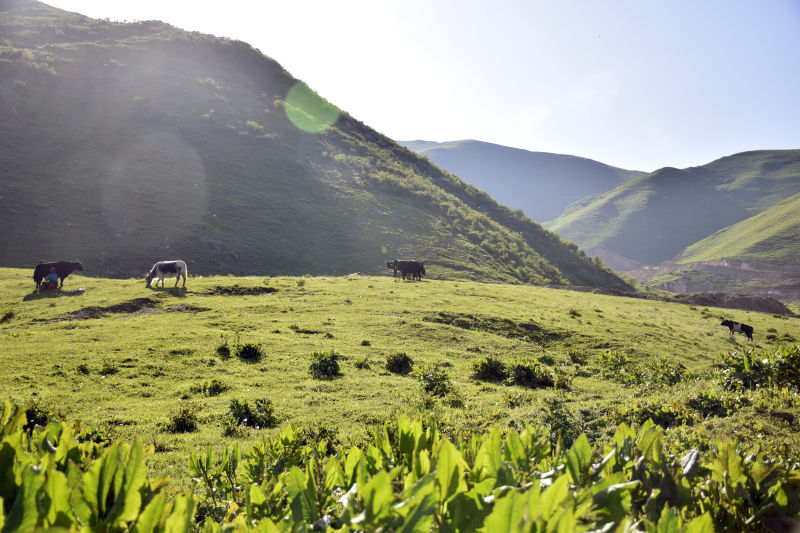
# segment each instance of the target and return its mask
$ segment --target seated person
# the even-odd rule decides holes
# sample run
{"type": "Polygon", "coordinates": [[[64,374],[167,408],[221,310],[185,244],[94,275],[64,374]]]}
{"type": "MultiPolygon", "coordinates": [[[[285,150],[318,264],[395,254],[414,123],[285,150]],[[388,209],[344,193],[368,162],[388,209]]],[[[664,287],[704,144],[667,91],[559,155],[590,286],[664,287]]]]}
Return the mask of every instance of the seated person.
{"type": "Polygon", "coordinates": [[[57,273],[55,267],[51,267],[49,272],[45,278],[47,283],[44,287],[45,290],[49,290],[56,289],[58,285],[59,278],[57,273]]]}

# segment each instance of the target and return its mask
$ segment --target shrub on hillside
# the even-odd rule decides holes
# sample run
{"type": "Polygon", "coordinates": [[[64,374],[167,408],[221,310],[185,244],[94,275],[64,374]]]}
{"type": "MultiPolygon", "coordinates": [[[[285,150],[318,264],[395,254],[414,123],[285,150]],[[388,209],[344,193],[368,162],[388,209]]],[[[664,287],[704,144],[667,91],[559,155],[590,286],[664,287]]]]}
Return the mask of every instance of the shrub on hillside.
{"type": "Polygon", "coordinates": [[[42,427],[46,426],[53,416],[50,410],[41,404],[41,401],[36,400],[27,407],[25,414],[27,421],[23,429],[30,431],[36,426],[40,426],[42,427]]]}
{"type": "Polygon", "coordinates": [[[516,362],[510,366],[509,371],[510,376],[509,380],[512,384],[529,388],[553,387],[555,383],[551,372],[537,361],[526,356],[525,358],[518,358],[516,362]]]}
{"type": "Polygon", "coordinates": [[[228,344],[227,338],[224,342],[216,347],[216,351],[218,355],[224,359],[230,357],[231,351],[230,347],[228,344]]]}
{"type": "Polygon", "coordinates": [[[227,385],[218,378],[214,378],[210,381],[205,381],[198,385],[192,386],[191,391],[197,393],[201,393],[206,396],[216,396],[229,389],[229,386],[227,385]]]}
{"type": "Polygon", "coordinates": [[[507,380],[509,373],[504,363],[497,358],[492,356],[487,356],[477,361],[473,362],[472,369],[472,377],[477,380],[498,382],[507,380]]]}
{"type": "Polygon", "coordinates": [[[406,353],[402,352],[387,356],[385,366],[388,371],[398,374],[407,374],[413,370],[413,361],[406,353]]]}
{"type": "Polygon", "coordinates": [[[447,371],[442,365],[435,363],[426,363],[413,370],[413,375],[420,381],[423,391],[434,396],[443,397],[454,390],[447,371]]]}
{"type": "Polygon", "coordinates": [[[236,429],[240,426],[246,426],[258,429],[276,426],[278,419],[274,412],[274,407],[271,400],[267,399],[256,399],[251,407],[247,400],[241,401],[237,399],[233,399],[230,403],[228,412],[224,421],[224,434],[230,436],[236,434],[236,429]]]}
{"type": "Polygon", "coordinates": [[[555,446],[560,440],[564,446],[571,446],[581,433],[580,422],[579,420],[567,405],[567,401],[563,392],[555,392],[543,397],[540,412],[544,422],[549,429],[549,438],[551,443],[555,446]]]}
{"type": "Polygon", "coordinates": [[[246,361],[256,362],[260,360],[263,354],[260,344],[254,343],[245,343],[243,344],[237,344],[236,349],[236,355],[240,358],[246,361]]]}
{"type": "Polygon", "coordinates": [[[773,352],[765,351],[759,356],[752,350],[744,352],[733,352],[723,356],[721,362],[716,365],[720,370],[720,376],[723,386],[731,390],[760,388],[765,386],[788,387],[800,391],[800,345],[788,348],[780,347],[773,352]]]}
{"type": "Polygon", "coordinates": [[[671,361],[666,357],[662,356],[654,360],[649,364],[646,372],[649,383],[652,384],[671,386],[682,382],[688,377],[685,366],[678,362],[671,361]]]}
{"type": "Polygon", "coordinates": [[[330,352],[314,352],[312,355],[312,361],[309,367],[309,371],[312,376],[317,379],[333,379],[341,374],[338,360],[342,357],[332,349],[330,352]]]}
{"type": "Polygon", "coordinates": [[[197,430],[198,421],[197,416],[197,407],[186,405],[181,405],[173,415],[171,415],[166,425],[166,430],[172,433],[182,433],[193,432],[197,430]]]}

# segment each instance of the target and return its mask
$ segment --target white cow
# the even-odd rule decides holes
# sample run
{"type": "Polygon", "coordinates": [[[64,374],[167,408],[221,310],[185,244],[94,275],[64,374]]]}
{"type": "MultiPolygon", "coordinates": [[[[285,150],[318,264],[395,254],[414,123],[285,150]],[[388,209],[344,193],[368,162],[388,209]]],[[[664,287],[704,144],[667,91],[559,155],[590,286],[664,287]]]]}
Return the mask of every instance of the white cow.
{"type": "Polygon", "coordinates": [[[153,279],[157,277],[156,286],[157,288],[160,281],[163,288],[165,275],[175,275],[175,286],[176,288],[180,278],[183,278],[183,287],[184,289],[188,272],[186,263],[181,260],[173,260],[171,261],[160,261],[154,264],[151,270],[146,276],[146,286],[149,288],[153,279]]]}

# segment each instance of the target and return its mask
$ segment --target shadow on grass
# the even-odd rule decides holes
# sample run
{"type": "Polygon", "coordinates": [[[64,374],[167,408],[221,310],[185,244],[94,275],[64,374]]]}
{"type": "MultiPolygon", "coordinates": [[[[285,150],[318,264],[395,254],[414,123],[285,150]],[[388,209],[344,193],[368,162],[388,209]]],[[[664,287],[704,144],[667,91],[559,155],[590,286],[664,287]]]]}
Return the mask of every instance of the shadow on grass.
{"type": "Polygon", "coordinates": [[[172,287],[162,288],[150,287],[150,289],[157,293],[161,296],[162,295],[168,295],[173,297],[184,298],[187,296],[187,289],[182,287],[172,287]]]}
{"type": "Polygon", "coordinates": [[[29,301],[33,300],[64,297],[73,296],[81,296],[85,293],[81,292],[57,290],[51,290],[43,292],[39,292],[37,289],[33,292],[28,294],[23,297],[23,301],[29,301]]]}

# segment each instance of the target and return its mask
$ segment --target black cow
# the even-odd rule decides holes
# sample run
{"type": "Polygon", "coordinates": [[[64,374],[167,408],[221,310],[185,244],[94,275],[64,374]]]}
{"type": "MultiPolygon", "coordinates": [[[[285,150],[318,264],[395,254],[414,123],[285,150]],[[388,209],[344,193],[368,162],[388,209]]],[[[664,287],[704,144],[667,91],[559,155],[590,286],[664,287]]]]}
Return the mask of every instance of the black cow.
{"type": "Polygon", "coordinates": [[[417,261],[407,261],[394,259],[392,262],[387,262],[387,268],[394,269],[395,277],[398,270],[401,272],[402,278],[404,281],[408,275],[412,280],[415,279],[421,280],[421,275],[426,273],[423,262],[417,261]]]}
{"type": "Polygon", "coordinates": [[[744,333],[751,342],[754,338],[752,337],[754,329],[753,327],[745,324],[725,319],[724,318],[720,325],[729,327],[730,335],[732,337],[735,331],[736,332],[744,333]]]}
{"type": "Polygon", "coordinates": [[[40,261],[34,269],[33,278],[36,284],[37,290],[41,285],[42,281],[48,274],[51,268],[54,267],[60,280],[59,288],[63,286],[64,279],[71,273],[76,270],[84,271],[82,264],[78,261],[62,261],[52,262],[40,261]]]}

